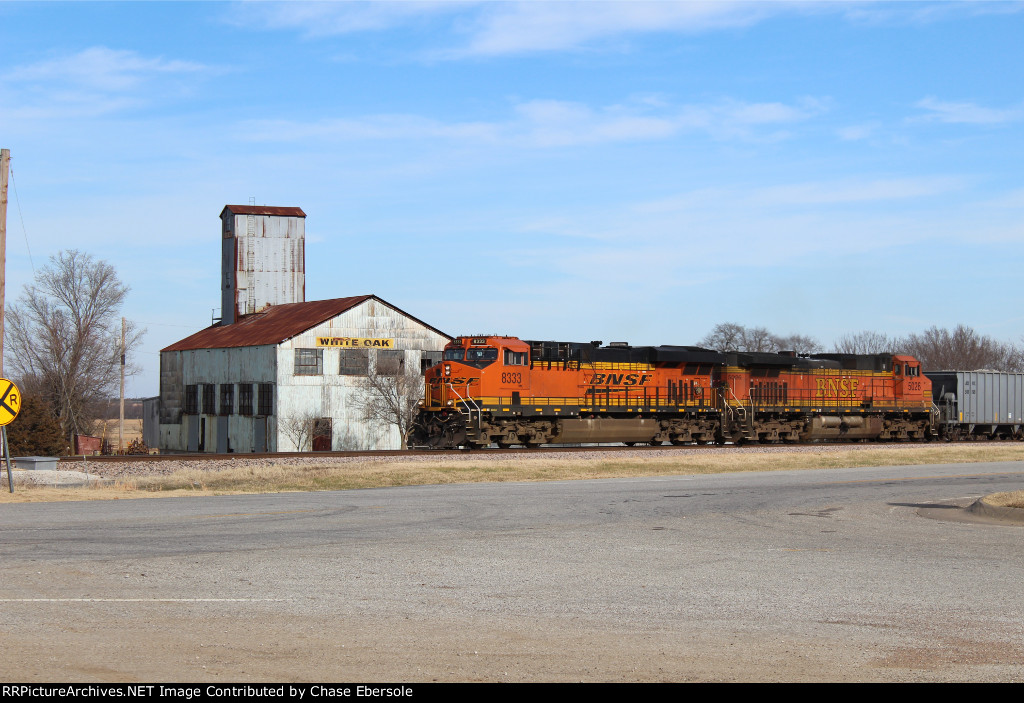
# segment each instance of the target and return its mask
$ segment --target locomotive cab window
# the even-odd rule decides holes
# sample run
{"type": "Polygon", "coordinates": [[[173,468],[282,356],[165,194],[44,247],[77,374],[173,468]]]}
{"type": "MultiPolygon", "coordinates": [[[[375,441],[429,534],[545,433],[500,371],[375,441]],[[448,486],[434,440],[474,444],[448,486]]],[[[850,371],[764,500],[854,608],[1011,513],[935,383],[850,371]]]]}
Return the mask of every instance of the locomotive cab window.
{"type": "Polygon", "coordinates": [[[492,361],[497,360],[498,350],[493,348],[471,348],[467,350],[466,357],[468,361],[492,361]]]}
{"type": "Polygon", "coordinates": [[[465,361],[465,350],[462,348],[455,348],[453,349],[446,349],[443,353],[443,361],[465,361]]]}
{"type": "Polygon", "coordinates": [[[498,359],[498,349],[494,348],[470,348],[466,350],[465,364],[478,368],[482,368],[494,362],[498,359]]]}
{"type": "Polygon", "coordinates": [[[528,364],[528,356],[527,352],[517,352],[506,349],[504,352],[504,365],[525,366],[528,364]]]}

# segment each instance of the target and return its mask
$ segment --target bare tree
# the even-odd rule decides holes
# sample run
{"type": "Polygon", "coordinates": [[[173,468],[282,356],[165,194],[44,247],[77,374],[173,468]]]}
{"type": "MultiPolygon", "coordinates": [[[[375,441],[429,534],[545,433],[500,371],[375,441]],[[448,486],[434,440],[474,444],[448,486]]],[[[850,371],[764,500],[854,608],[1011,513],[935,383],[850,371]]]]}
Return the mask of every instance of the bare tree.
{"type": "Polygon", "coordinates": [[[821,352],[825,349],[815,338],[805,335],[793,334],[783,337],[775,336],[773,339],[776,351],[794,351],[799,354],[812,354],[821,352]]]}
{"type": "Polygon", "coordinates": [[[1016,345],[1012,345],[1012,350],[1008,359],[1008,364],[1007,371],[1016,372],[1024,372],[1024,337],[1021,341],[1021,346],[1016,345]]]}
{"type": "Polygon", "coordinates": [[[699,345],[725,352],[776,352],[786,350],[804,354],[822,351],[821,345],[812,337],[796,334],[784,336],[775,335],[766,328],[762,327],[749,328],[739,324],[730,322],[717,324],[711,332],[700,341],[699,345]]]}
{"type": "Polygon", "coordinates": [[[899,342],[897,338],[891,338],[883,333],[867,330],[860,332],[847,334],[838,338],[835,343],[835,352],[851,354],[875,354],[896,353],[899,342]]]}
{"type": "Polygon", "coordinates": [[[710,333],[697,343],[702,346],[724,352],[746,351],[745,346],[745,327],[736,323],[727,322],[717,324],[710,333]]]}
{"type": "Polygon", "coordinates": [[[14,374],[25,386],[26,391],[36,395],[54,409],[64,437],[90,432],[102,401],[118,392],[121,353],[129,359],[145,333],[129,323],[124,350],[121,349],[119,313],[129,290],[120,280],[110,264],[77,250],[69,250],[50,257],[50,262],[36,273],[34,283],[26,285],[17,302],[8,308],[5,346],[14,374]]]}
{"type": "Polygon", "coordinates": [[[743,341],[744,351],[749,352],[762,352],[764,353],[778,351],[776,342],[776,338],[767,328],[761,327],[754,327],[744,329],[743,341]]]}
{"type": "Polygon", "coordinates": [[[279,426],[281,431],[292,442],[297,452],[310,451],[312,447],[312,441],[317,422],[321,419],[321,414],[311,411],[304,411],[280,420],[279,426]]]}
{"type": "Polygon", "coordinates": [[[383,428],[394,427],[399,431],[403,444],[416,416],[424,391],[424,377],[415,369],[395,368],[384,368],[378,356],[378,365],[360,378],[352,402],[365,421],[383,428]]]}
{"type": "Polygon", "coordinates": [[[912,355],[920,360],[925,370],[969,370],[988,369],[1004,371],[1015,371],[1020,369],[1021,351],[1011,344],[1004,343],[987,336],[981,335],[968,326],[961,324],[954,329],[932,327],[919,334],[912,334],[899,341],[898,346],[901,352],[912,355]]]}

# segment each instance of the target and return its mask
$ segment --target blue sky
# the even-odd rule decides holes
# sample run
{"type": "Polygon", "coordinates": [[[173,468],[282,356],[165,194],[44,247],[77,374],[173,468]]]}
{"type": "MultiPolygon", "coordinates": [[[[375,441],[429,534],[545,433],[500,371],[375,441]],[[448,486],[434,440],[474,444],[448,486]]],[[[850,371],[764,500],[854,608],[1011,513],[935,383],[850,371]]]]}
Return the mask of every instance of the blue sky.
{"type": "Polygon", "coordinates": [[[156,395],[160,348],[209,324],[212,308],[219,308],[219,212],[227,203],[301,206],[307,214],[307,299],[373,293],[451,334],[490,332],[535,338],[691,345],[724,320],[813,336],[826,344],[845,333],[869,329],[896,335],[964,323],[1004,341],[1019,342],[1024,332],[1021,273],[1024,262],[1024,4],[1015,2],[726,2],[640,2],[0,3],[0,145],[12,151],[13,186],[8,213],[7,297],[10,302],[51,253],[78,247],[112,263],[132,289],[124,314],[148,329],[130,395],[156,395]]]}

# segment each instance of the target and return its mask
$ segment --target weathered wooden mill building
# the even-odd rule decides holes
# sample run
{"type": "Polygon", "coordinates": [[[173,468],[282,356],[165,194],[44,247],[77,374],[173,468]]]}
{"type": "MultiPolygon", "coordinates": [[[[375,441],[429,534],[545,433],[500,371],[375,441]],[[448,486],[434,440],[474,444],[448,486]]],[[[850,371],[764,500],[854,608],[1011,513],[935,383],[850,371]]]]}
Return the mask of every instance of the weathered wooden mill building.
{"type": "Polygon", "coordinates": [[[163,451],[242,452],[367,449],[398,449],[404,440],[396,425],[364,419],[368,377],[418,373],[437,360],[450,337],[373,294],[305,302],[304,256],[305,214],[298,208],[227,205],[222,212],[222,320],[161,350],[158,447],[163,451]]]}

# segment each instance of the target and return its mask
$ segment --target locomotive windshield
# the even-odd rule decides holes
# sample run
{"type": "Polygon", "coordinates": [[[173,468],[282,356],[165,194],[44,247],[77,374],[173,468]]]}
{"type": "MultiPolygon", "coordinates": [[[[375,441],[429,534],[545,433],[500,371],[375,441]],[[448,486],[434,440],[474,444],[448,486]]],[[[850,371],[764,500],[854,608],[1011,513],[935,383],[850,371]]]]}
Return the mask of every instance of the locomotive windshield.
{"type": "Polygon", "coordinates": [[[482,368],[494,362],[498,359],[498,350],[495,348],[478,348],[465,349],[461,348],[446,349],[443,353],[443,360],[461,362],[478,368],[482,368]]]}
{"type": "Polygon", "coordinates": [[[467,350],[466,360],[470,362],[479,361],[495,361],[498,357],[498,350],[494,348],[471,348],[467,350]]]}

